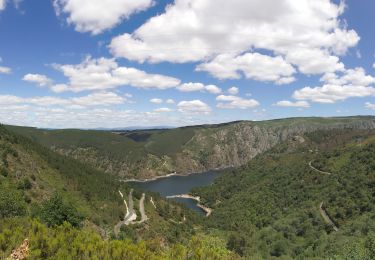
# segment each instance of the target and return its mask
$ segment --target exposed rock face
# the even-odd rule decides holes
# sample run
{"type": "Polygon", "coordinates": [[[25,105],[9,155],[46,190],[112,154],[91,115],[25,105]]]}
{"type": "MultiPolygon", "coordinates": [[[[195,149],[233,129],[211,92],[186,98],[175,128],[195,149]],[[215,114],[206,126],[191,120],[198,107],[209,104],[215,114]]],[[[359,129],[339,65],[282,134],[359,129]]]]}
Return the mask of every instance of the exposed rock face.
{"type": "Polygon", "coordinates": [[[303,134],[319,130],[342,129],[360,129],[364,130],[375,129],[375,119],[364,119],[362,120],[334,120],[331,122],[320,122],[304,120],[279,121],[281,123],[238,122],[214,128],[199,128],[195,131],[195,135],[183,147],[182,152],[177,153],[173,156],[166,156],[159,157],[155,155],[149,154],[140,161],[136,162],[120,161],[102,157],[95,150],[78,148],[74,150],[65,151],[59,150],[59,152],[73,157],[86,162],[107,172],[111,172],[117,174],[123,178],[134,178],[143,179],[168,174],[175,171],[181,174],[204,171],[231,166],[240,166],[248,162],[258,154],[266,151],[273,147],[277,144],[290,138],[300,142],[304,142],[303,134]]]}
{"type": "Polygon", "coordinates": [[[201,171],[232,166],[239,166],[248,162],[258,154],[268,150],[277,144],[290,138],[300,142],[305,142],[301,135],[318,130],[341,129],[375,129],[375,121],[368,121],[364,120],[351,123],[319,124],[301,124],[281,126],[261,126],[247,122],[242,122],[227,126],[220,129],[206,129],[198,132],[186,146],[183,155],[185,163],[178,164],[177,168],[180,172],[197,171],[201,171]]]}

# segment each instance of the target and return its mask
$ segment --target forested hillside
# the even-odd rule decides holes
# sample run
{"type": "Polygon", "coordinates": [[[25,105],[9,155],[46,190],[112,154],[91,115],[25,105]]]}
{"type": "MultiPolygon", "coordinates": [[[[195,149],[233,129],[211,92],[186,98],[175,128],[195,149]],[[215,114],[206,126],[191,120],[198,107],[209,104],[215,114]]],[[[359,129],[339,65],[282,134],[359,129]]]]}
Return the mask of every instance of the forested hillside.
{"type": "Polygon", "coordinates": [[[256,122],[248,121],[242,121],[216,125],[194,126],[163,130],[117,131],[116,132],[79,130],[46,130],[31,128],[7,126],[8,128],[37,142],[59,153],[79,160],[92,166],[125,179],[144,179],[176,172],[181,174],[204,171],[231,166],[240,166],[246,164],[255,156],[270,149],[276,145],[292,137],[319,130],[340,129],[375,129],[375,117],[362,117],[324,118],[294,118],[256,122]]]}
{"type": "MultiPolygon", "coordinates": [[[[7,256],[23,243],[28,245],[30,259],[51,258],[73,258],[81,256],[85,259],[227,259],[326,259],[375,259],[375,235],[375,130],[364,128],[362,121],[358,127],[338,128],[330,125],[327,129],[311,131],[296,135],[294,131],[265,152],[259,154],[241,167],[229,170],[210,186],[196,189],[191,193],[200,197],[201,203],[214,209],[209,217],[199,216],[179,204],[164,200],[157,194],[150,194],[136,189],[131,193],[131,187],[118,180],[117,176],[94,169],[82,163],[61,155],[31,140],[0,127],[0,256],[7,256]],[[145,221],[134,221],[129,225],[121,225],[117,234],[114,229],[123,219],[126,212],[121,195],[133,194],[135,211],[140,215],[142,202],[147,216],[145,221]]],[[[216,131],[214,126],[203,131],[216,131]]]]}
{"type": "MultiPolygon", "coordinates": [[[[214,236],[208,236],[201,217],[177,204],[166,201],[156,194],[145,194],[144,208],[148,218],[145,222],[121,227],[119,234],[115,234],[114,227],[125,216],[125,208],[119,191],[125,194],[129,193],[130,188],[113,177],[67,157],[62,156],[23,137],[12,133],[0,125],[0,257],[7,257],[27,238],[29,242],[29,259],[36,259],[73,259],[77,257],[84,259],[175,259],[188,256],[198,259],[202,257],[209,259],[231,259],[236,257],[226,249],[224,239],[214,236]],[[153,205],[149,200],[153,195],[153,205]]],[[[135,209],[139,210],[141,191],[134,190],[135,209]]]]}
{"type": "Polygon", "coordinates": [[[296,140],[286,142],[257,157],[248,164],[240,169],[232,171],[218,179],[213,186],[194,190],[203,198],[203,202],[214,209],[209,221],[211,226],[229,232],[228,247],[246,258],[270,259],[276,257],[304,259],[308,258],[321,259],[375,259],[375,195],[374,191],[375,179],[375,131],[332,130],[330,131],[316,131],[296,140]]]}

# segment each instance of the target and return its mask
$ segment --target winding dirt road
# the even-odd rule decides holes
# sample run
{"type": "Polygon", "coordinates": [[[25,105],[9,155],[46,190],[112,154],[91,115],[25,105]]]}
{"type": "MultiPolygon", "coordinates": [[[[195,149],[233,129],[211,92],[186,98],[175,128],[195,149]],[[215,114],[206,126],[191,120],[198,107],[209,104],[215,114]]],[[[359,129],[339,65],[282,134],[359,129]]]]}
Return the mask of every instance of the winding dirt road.
{"type": "Polygon", "coordinates": [[[154,208],[156,209],[156,205],[155,202],[154,202],[152,197],[150,197],[150,201],[154,208]]]}
{"type": "Polygon", "coordinates": [[[313,166],[312,165],[312,161],[309,162],[309,167],[314,170],[320,173],[327,175],[331,175],[331,173],[330,172],[326,172],[319,170],[313,166]]]}
{"type": "MultiPolygon", "coordinates": [[[[324,202],[321,202],[319,206],[319,211],[322,217],[327,224],[333,227],[334,231],[338,231],[339,230],[338,228],[333,221],[329,216],[327,212],[326,211],[323,206],[324,202]]],[[[333,174],[332,173],[319,170],[313,166],[312,165],[312,161],[309,162],[309,167],[314,170],[322,174],[329,175],[333,174]]]]}
{"type": "Polygon", "coordinates": [[[119,193],[123,200],[126,208],[126,213],[124,217],[125,220],[125,218],[129,213],[128,205],[127,204],[126,200],[125,200],[123,195],[121,191],[119,191],[119,193]]]}
{"type": "MultiPolygon", "coordinates": [[[[136,220],[137,216],[134,210],[134,204],[132,195],[133,191],[133,189],[131,189],[129,193],[129,198],[128,196],[129,202],[129,208],[126,201],[125,199],[124,199],[124,203],[126,207],[126,212],[127,212],[124,218],[124,220],[120,221],[115,225],[114,230],[115,235],[117,236],[119,233],[122,225],[128,225],[134,221],[136,220]]],[[[121,191],[119,191],[120,196],[123,198],[124,198],[124,197],[121,191]]]]}
{"type": "Polygon", "coordinates": [[[326,223],[333,227],[334,230],[336,231],[340,230],[338,228],[329,216],[327,212],[326,211],[323,206],[323,202],[322,201],[319,207],[319,210],[321,215],[326,223]]]}
{"type": "Polygon", "coordinates": [[[144,205],[145,197],[145,193],[143,193],[139,203],[141,204],[139,204],[139,208],[141,215],[141,220],[136,222],[132,222],[132,224],[140,224],[148,220],[148,218],[145,212],[144,205]]]}
{"type": "Polygon", "coordinates": [[[145,212],[144,206],[145,196],[145,192],[144,194],[143,192],[142,197],[140,201],[140,207],[141,219],[141,223],[147,220],[148,220],[148,218],[145,212]]]}
{"type": "Polygon", "coordinates": [[[133,189],[131,189],[129,193],[129,198],[128,196],[129,202],[129,214],[125,217],[124,221],[126,225],[133,221],[137,219],[137,215],[134,210],[134,203],[132,195],[133,193],[133,189]]]}

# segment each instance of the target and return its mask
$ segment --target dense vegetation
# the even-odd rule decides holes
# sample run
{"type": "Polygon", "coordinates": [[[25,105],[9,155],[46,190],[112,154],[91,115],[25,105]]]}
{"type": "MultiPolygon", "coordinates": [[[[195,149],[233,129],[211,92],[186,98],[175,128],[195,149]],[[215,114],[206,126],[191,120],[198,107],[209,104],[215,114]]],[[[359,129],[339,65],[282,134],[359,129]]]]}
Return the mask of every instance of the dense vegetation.
{"type": "MultiPolygon", "coordinates": [[[[199,216],[180,205],[163,199],[157,194],[146,194],[145,209],[149,218],[147,222],[122,227],[118,237],[113,232],[113,227],[124,216],[125,210],[118,191],[128,194],[130,187],[126,184],[118,181],[116,177],[54,152],[47,148],[0,126],[0,257],[7,256],[27,238],[30,242],[30,259],[50,258],[119,259],[235,259],[241,256],[246,259],[375,259],[375,130],[337,129],[313,131],[290,139],[257,156],[242,168],[230,170],[208,187],[195,189],[193,193],[200,196],[203,204],[212,208],[214,213],[208,218],[199,216]],[[148,201],[151,195],[156,204],[156,208],[148,201]],[[327,222],[325,215],[334,223],[327,222]]],[[[171,154],[191,137],[194,128],[174,129],[174,138],[185,136],[173,147],[165,148],[168,139],[165,130],[145,131],[141,134],[132,132],[132,142],[151,142],[149,149],[164,150],[171,154]]],[[[134,206],[137,211],[142,192],[136,189],[133,194],[135,199],[134,206]]],[[[217,131],[212,127],[204,127],[206,132],[217,131]]],[[[101,135],[108,137],[108,133],[97,132],[101,135]]],[[[117,134],[118,141],[125,137],[117,134]]],[[[279,124],[295,122],[286,120],[279,124]]],[[[201,159],[209,156],[202,154],[201,159]]]]}
{"type": "Polygon", "coordinates": [[[347,131],[317,131],[306,136],[303,144],[291,141],[279,146],[264,154],[259,156],[245,167],[222,176],[212,186],[195,190],[195,192],[204,198],[204,203],[215,209],[209,223],[215,228],[227,231],[230,235],[228,242],[228,247],[243,256],[268,259],[274,257],[295,258],[304,259],[309,257],[347,259],[374,259],[375,220],[375,137],[373,132],[347,131]],[[320,203],[324,201],[324,208],[339,229],[336,233],[332,226],[324,222],[319,210],[320,203]],[[331,173],[331,175],[321,173],[309,167],[310,160],[315,167],[331,173]]]}
{"type": "MultiPolygon", "coordinates": [[[[13,133],[0,126],[0,256],[7,256],[27,238],[30,242],[30,259],[51,258],[74,258],[79,255],[84,259],[130,259],[134,256],[140,256],[136,259],[179,259],[170,256],[188,256],[192,259],[210,259],[231,257],[222,240],[213,236],[204,236],[205,231],[201,217],[177,204],[166,201],[156,194],[148,194],[147,199],[151,195],[157,206],[155,209],[148,200],[144,203],[149,220],[145,223],[122,227],[120,234],[116,237],[113,232],[114,225],[125,215],[124,205],[118,192],[120,190],[125,194],[129,192],[129,187],[112,176],[56,153],[26,138],[13,133]],[[184,217],[187,221],[181,222],[184,217]]],[[[141,196],[141,191],[135,190],[134,194],[136,210],[141,196]]]]}
{"type": "Polygon", "coordinates": [[[104,240],[94,231],[88,228],[80,229],[76,229],[66,222],[61,225],[48,228],[36,220],[32,220],[25,218],[14,218],[0,222],[0,256],[7,256],[13,248],[17,248],[26,236],[30,242],[30,247],[29,254],[27,259],[143,259],[147,260],[166,259],[235,259],[234,255],[225,249],[225,245],[222,241],[212,237],[202,236],[194,236],[184,245],[177,243],[170,247],[162,247],[158,241],[143,241],[139,243],[134,243],[128,239],[122,240],[104,240]]]}

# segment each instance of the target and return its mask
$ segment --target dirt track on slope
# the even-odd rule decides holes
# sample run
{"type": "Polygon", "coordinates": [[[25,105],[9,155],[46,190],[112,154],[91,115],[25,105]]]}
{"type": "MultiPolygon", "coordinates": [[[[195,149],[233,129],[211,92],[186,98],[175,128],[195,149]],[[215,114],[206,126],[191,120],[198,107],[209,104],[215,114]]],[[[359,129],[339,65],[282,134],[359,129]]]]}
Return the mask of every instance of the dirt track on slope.
{"type": "Polygon", "coordinates": [[[312,161],[309,162],[309,167],[314,170],[320,173],[327,175],[331,175],[333,173],[327,172],[326,172],[319,170],[313,166],[312,165],[312,161]]]}

